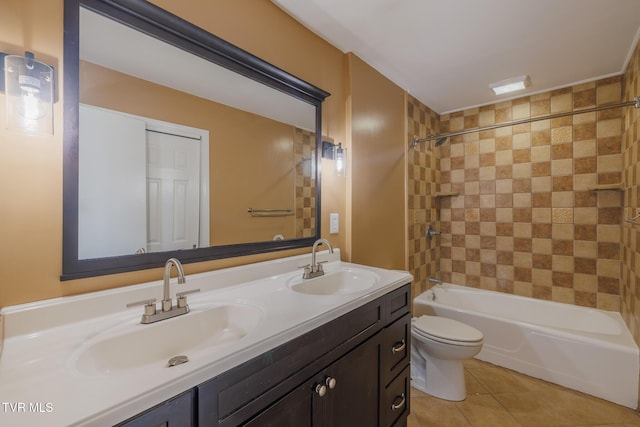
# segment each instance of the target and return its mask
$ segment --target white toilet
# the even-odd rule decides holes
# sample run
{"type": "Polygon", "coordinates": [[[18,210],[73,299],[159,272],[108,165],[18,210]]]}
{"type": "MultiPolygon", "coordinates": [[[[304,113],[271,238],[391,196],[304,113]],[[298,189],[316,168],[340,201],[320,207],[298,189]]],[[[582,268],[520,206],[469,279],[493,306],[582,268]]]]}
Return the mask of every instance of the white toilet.
{"type": "Polygon", "coordinates": [[[411,385],[417,389],[436,397],[453,401],[460,401],[466,398],[463,361],[473,357],[480,352],[483,344],[483,333],[476,329],[457,320],[436,316],[424,315],[412,319],[411,333],[412,337],[411,358],[411,385]]]}

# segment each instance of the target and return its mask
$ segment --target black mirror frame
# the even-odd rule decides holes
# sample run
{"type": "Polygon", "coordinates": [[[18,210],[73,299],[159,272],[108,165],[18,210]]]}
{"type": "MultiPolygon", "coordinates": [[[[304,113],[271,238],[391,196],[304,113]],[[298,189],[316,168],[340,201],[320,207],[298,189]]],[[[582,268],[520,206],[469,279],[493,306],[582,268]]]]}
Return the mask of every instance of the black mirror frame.
{"type": "Polygon", "coordinates": [[[185,264],[311,246],[321,235],[320,228],[321,174],[320,161],[322,157],[321,118],[322,103],[329,93],[282,70],[198,27],[144,0],[65,0],[64,11],[64,100],[63,173],[63,259],[61,280],[68,280],[162,267],[168,258],[175,257],[185,264]],[[316,106],[316,195],[315,236],[307,238],[226,245],[203,248],[90,259],[78,259],[78,225],[79,81],[79,15],[81,6],[108,17],[208,60],[316,106]]]}

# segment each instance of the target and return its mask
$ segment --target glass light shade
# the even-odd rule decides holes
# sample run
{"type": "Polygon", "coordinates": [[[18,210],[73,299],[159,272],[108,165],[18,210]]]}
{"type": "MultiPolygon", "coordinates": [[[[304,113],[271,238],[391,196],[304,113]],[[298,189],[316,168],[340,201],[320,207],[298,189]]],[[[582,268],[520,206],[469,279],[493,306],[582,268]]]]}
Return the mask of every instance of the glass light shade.
{"type": "Polygon", "coordinates": [[[20,131],[28,134],[39,135],[53,134],[53,105],[54,101],[53,90],[53,68],[34,59],[32,54],[27,53],[26,57],[14,55],[7,55],[4,60],[6,101],[6,129],[20,131]]]}
{"type": "Polygon", "coordinates": [[[336,148],[334,157],[335,161],[336,172],[337,176],[345,176],[346,172],[346,149],[342,148],[341,142],[339,143],[336,148]]]}

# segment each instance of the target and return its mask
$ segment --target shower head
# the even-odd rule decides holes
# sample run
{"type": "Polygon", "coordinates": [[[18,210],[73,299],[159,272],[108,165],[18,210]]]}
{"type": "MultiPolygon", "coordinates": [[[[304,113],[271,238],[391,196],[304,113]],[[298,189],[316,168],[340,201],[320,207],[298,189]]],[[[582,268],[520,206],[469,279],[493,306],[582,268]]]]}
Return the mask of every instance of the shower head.
{"type": "Polygon", "coordinates": [[[437,139],[435,143],[435,146],[440,146],[445,143],[448,138],[449,137],[444,136],[437,139]]]}
{"type": "Polygon", "coordinates": [[[444,144],[448,138],[448,136],[437,137],[436,135],[430,134],[427,138],[422,138],[414,137],[411,144],[411,148],[415,147],[418,144],[422,142],[430,142],[434,140],[435,140],[435,142],[434,146],[438,147],[444,144]]]}

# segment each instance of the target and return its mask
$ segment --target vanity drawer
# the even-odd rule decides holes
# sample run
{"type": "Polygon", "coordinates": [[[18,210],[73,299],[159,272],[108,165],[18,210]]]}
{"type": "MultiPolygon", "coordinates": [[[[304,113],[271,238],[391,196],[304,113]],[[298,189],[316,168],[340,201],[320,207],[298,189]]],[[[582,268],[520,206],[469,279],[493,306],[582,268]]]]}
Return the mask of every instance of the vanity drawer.
{"type": "Polygon", "coordinates": [[[386,384],[398,375],[410,362],[410,355],[411,335],[410,331],[411,323],[411,314],[407,312],[404,316],[385,328],[382,334],[381,357],[381,369],[383,383],[386,384]]]}
{"type": "Polygon", "coordinates": [[[388,324],[401,317],[406,313],[410,313],[411,303],[411,285],[410,283],[389,293],[386,298],[385,318],[388,324]]]}
{"type": "Polygon", "coordinates": [[[406,366],[405,368],[385,389],[382,401],[382,417],[385,427],[397,427],[406,425],[406,421],[410,408],[410,367],[406,366]]]}

